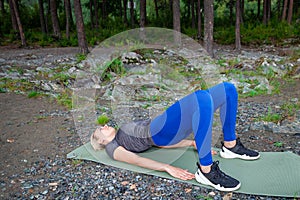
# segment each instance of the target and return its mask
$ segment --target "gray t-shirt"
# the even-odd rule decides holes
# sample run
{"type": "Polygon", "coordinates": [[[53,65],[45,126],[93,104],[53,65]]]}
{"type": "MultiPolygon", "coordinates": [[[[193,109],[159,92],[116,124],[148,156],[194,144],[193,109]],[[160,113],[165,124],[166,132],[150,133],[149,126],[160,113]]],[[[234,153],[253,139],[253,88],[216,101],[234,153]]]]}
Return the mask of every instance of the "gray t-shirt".
{"type": "Polygon", "coordinates": [[[108,155],[113,159],[113,154],[116,148],[120,146],[124,147],[125,149],[129,151],[139,153],[137,152],[142,152],[148,149],[152,146],[154,145],[152,138],[151,139],[150,126],[151,120],[147,120],[143,121],[133,122],[121,126],[117,133],[115,137],[111,142],[107,144],[105,148],[108,155]]]}

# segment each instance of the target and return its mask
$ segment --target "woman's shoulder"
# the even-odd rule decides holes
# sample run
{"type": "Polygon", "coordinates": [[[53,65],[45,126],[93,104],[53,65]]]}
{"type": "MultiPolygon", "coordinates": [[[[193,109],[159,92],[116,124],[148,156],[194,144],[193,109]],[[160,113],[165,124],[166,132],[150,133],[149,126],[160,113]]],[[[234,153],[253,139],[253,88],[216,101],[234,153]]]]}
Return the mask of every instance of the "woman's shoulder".
{"type": "Polygon", "coordinates": [[[106,151],[110,158],[111,157],[113,159],[114,159],[113,156],[115,150],[120,146],[117,141],[118,140],[114,139],[106,145],[105,148],[106,151]]]}

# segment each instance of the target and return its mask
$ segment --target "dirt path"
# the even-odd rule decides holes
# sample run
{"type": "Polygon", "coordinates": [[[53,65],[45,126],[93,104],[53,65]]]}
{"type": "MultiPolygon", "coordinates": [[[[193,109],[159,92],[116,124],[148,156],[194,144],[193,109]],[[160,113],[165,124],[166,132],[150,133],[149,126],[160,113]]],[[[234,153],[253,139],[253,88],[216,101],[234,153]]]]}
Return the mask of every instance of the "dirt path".
{"type": "Polygon", "coordinates": [[[23,95],[19,95],[11,93],[0,93],[0,144],[0,161],[0,173],[1,179],[6,179],[20,173],[25,169],[31,166],[31,164],[42,159],[48,158],[52,159],[57,156],[61,156],[65,157],[68,152],[73,148],[68,145],[68,139],[72,137],[76,137],[72,131],[73,121],[69,114],[67,114],[66,109],[45,98],[33,98],[31,99],[23,95]]]}

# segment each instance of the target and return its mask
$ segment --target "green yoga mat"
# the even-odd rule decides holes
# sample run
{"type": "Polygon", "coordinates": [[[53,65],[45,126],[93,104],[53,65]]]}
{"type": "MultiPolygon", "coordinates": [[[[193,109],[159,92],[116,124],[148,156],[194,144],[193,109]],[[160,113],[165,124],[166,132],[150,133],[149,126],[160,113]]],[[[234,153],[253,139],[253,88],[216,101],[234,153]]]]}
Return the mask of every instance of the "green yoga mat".
{"type": "MultiPolygon", "coordinates": [[[[214,160],[220,160],[220,168],[226,173],[227,173],[241,181],[241,188],[235,192],[250,194],[286,197],[300,197],[300,156],[297,155],[290,152],[262,152],[260,158],[255,161],[246,161],[238,159],[224,159],[218,156],[219,155],[214,156],[214,160]]],[[[88,143],[76,149],[68,154],[66,158],[73,159],[77,159],[88,160],[124,169],[141,173],[153,175],[166,178],[180,180],[172,177],[164,172],[160,172],[147,169],[110,159],[104,150],[98,151],[94,151],[89,143],[88,143]]],[[[197,156],[196,151],[192,148],[163,149],[157,148],[151,148],[151,149],[139,155],[150,158],[161,162],[170,163],[174,166],[180,167],[186,169],[194,173],[196,169],[197,156]]],[[[194,180],[184,181],[188,183],[205,187],[211,187],[200,184],[194,180]]]]}

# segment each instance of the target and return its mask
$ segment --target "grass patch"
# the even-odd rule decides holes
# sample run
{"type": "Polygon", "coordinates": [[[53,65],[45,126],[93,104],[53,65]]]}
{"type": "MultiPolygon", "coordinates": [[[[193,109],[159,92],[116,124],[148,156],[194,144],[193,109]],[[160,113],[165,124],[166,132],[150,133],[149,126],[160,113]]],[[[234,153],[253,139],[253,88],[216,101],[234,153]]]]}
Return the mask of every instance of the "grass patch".
{"type": "Polygon", "coordinates": [[[43,94],[37,91],[30,91],[27,96],[29,98],[36,98],[42,96],[43,94]]]}
{"type": "Polygon", "coordinates": [[[68,109],[72,109],[72,105],[71,90],[69,90],[65,89],[64,91],[59,94],[56,98],[57,102],[61,105],[62,105],[68,108],[68,109]]]}
{"type": "Polygon", "coordinates": [[[104,66],[104,70],[105,69],[101,75],[101,80],[105,82],[111,81],[115,76],[122,76],[126,74],[126,69],[124,67],[122,62],[120,58],[116,58],[109,62],[104,66]]]}
{"type": "Polygon", "coordinates": [[[97,120],[97,124],[102,125],[104,125],[108,123],[110,119],[109,118],[107,115],[102,115],[98,117],[97,120]]]}

